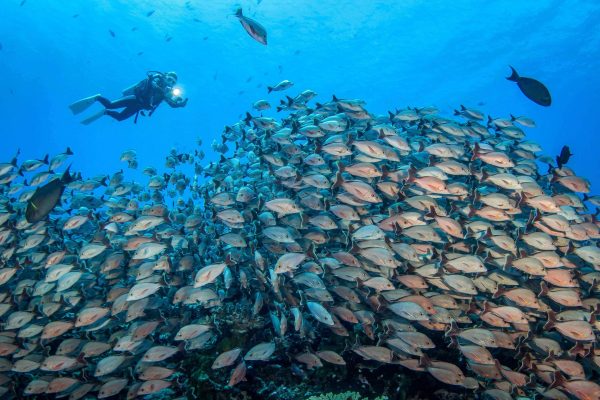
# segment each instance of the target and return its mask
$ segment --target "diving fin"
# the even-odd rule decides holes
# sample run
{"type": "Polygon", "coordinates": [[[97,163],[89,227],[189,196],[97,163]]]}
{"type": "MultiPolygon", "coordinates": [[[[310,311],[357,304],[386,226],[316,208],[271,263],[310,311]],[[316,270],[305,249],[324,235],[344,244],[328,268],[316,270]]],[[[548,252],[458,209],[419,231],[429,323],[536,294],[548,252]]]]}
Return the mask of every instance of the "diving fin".
{"type": "Polygon", "coordinates": [[[106,111],[105,109],[102,110],[88,117],[81,121],[82,124],[84,125],[88,125],[105,115],[106,111]]]}
{"type": "Polygon", "coordinates": [[[75,102],[68,106],[74,115],[76,115],[84,111],[92,105],[100,96],[100,94],[97,94],[92,96],[84,98],[75,102]]]}

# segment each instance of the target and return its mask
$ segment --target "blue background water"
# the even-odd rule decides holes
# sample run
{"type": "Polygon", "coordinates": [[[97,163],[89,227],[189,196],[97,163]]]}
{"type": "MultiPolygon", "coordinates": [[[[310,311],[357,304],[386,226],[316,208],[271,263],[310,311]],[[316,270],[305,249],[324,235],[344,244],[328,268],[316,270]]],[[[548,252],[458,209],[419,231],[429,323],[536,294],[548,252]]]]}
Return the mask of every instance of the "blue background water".
{"type": "Polygon", "coordinates": [[[210,160],[217,157],[208,147],[225,125],[233,123],[261,97],[275,104],[283,96],[280,92],[267,95],[266,87],[287,78],[296,83],[286,94],[293,95],[309,87],[320,94],[316,101],[327,101],[334,92],[338,97],[365,98],[370,112],[383,113],[394,107],[437,105],[447,115],[460,104],[476,107],[494,116],[525,115],[536,119],[539,128],[528,130],[529,139],[539,142],[552,157],[567,143],[575,155],[569,165],[598,186],[600,179],[598,120],[600,100],[600,2],[569,0],[543,1],[350,1],[328,0],[240,2],[195,0],[78,0],[62,1],[40,0],[3,0],[0,4],[0,100],[1,134],[0,161],[9,161],[18,147],[22,150],[21,160],[61,152],[69,145],[75,152],[74,167],[87,175],[110,173],[126,166],[118,161],[122,150],[136,148],[141,168],[148,165],[162,166],[168,149],[194,150],[197,137],[202,137],[210,160]],[[84,127],[66,106],[73,101],[98,92],[117,98],[122,89],[144,77],[147,70],[176,70],[189,101],[187,108],[173,110],[163,104],[153,117],[119,123],[106,118],[84,127]],[[549,108],[540,107],[523,96],[515,84],[505,80],[511,64],[523,75],[538,78],[551,89],[554,104],[549,108]],[[239,3],[246,14],[260,21],[268,30],[269,44],[265,47],[249,37],[233,14],[239,3]]]}

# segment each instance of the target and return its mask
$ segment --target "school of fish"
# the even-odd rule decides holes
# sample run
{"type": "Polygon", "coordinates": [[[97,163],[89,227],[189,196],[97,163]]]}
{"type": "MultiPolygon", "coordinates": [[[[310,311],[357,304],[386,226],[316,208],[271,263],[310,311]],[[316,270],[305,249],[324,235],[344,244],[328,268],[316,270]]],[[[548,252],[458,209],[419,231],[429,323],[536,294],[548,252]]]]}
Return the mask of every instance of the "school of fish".
{"type": "MultiPolygon", "coordinates": [[[[379,116],[369,112],[361,99],[339,99],[308,105],[317,94],[308,90],[282,101],[277,111],[287,111],[283,119],[247,114],[244,119],[226,128],[213,148],[222,153],[219,161],[202,166],[200,152],[168,155],[166,172],[146,167],[147,183],[127,182],[124,173],[85,179],[79,173],[53,175],[72,155],[71,149],[50,158],[0,163],[0,398],[48,395],[60,398],[136,398],[169,390],[173,397],[189,395],[184,371],[179,368],[181,357],[198,352],[215,355],[210,375],[224,385],[243,387],[248,366],[259,376],[261,366],[286,357],[306,371],[316,368],[340,368],[356,358],[371,366],[387,364],[428,375],[451,388],[466,389],[483,398],[503,400],[517,397],[592,400],[600,398],[600,350],[596,345],[600,328],[600,226],[591,206],[600,206],[600,198],[590,195],[589,183],[566,165],[557,168],[536,142],[528,141],[523,128],[536,127],[528,117],[492,118],[462,105],[453,118],[441,117],[435,107],[407,108],[379,116]],[[225,305],[239,305],[248,320],[263,318],[262,340],[216,354],[212,348],[223,339],[216,316],[225,305]],[[42,210],[51,188],[56,197],[48,217],[33,212],[42,210]],[[289,354],[290,342],[303,342],[305,351],[289,354]],[[438,349],[447,347],[446,356],[439,360],[438,349]],[[184,172],[187,167],[196,170],[193,178],[184,172]]],[[[136,151],[126,151],[120,159],[136,168],[136,151]]],[[[268,100],[255,102],[256,110],[269,110],[268,100]]],[[[289,80],[268,90],[289,89],[289,80]]]]}

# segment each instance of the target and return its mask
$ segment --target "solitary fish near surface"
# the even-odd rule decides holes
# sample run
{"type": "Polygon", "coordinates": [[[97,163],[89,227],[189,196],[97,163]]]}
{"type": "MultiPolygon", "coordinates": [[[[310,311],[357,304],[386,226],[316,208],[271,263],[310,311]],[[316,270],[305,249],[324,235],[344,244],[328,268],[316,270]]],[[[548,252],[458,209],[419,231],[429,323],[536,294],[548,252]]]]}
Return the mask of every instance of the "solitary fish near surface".
{"type": "Polygon", "coordinates": [[[257,41],[262,44],[267,45],[267,33],[265,28],[261,24],[254,20],[243,15],[241,7],[236,11],[235,15],[240,21],[240,22],[248,34],[257,41]]]}
{"type": "Polygon", "coordinates": [[[511,66],[512,72],[510,76],[505,79],[516,82],[522,92],[531,100],[540,105],[545,106],[551,106],[551,96],[549,91],[544,84],[535,79],[526,77],[522,77],[518,75],[517,71],[511,66]]]}

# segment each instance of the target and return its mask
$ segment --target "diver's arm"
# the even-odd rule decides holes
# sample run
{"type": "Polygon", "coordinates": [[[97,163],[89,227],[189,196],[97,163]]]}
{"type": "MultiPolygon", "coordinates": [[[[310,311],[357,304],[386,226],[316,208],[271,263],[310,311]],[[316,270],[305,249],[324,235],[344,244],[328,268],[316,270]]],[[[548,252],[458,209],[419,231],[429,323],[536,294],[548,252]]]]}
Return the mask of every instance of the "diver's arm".
{"type": "Polygon", "coordinates": [[[184,99],[178,96],[165,96],[165,101],[173,108],[178,108],[185,107],[187,103],[188,99],[184,99]]]}

